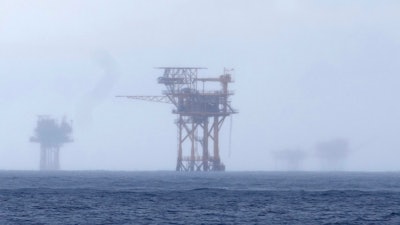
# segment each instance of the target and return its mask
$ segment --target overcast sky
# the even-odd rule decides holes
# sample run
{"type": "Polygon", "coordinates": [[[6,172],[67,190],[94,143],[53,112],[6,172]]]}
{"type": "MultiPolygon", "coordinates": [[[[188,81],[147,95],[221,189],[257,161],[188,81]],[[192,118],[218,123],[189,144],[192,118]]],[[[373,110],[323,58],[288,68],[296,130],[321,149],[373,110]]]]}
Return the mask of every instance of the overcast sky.
{"type": "Polygon", "coordinates": [[[227,120],[222,131],[221,156],[228,170],[278,170],[293,169],[292,158],[276,152],[294,152],[301,157],[296,163],[296,169],[307,170],[333,169],[348,170],[400,170],[400,87],[400,1],[336,0],[328,1],[260,0],[256,1],[214,0],[189,1],[79,0],[41,1],[0,0],[0,169],[37,169],[39,164],[39,145],[28,142],[36,124],[37,115],[47,114],[59,118],[65,116],[74,122],[74,143],[66,145],[61,151],[61,168],[68,170],[174,170],[176,161],[177,131],[170,105],[114,98],[115,95],[160,95],[164,87],[157,83],[157,77],[163,75],[156,66],[195,66],[208,67],[199,75],[216,76],[222,74],[224,68],[234,68],[234,79],[232,104],[240,113],[227,120]],[[348,141],[348,151],[328,167],[318,152],[318,144],[338,139],[348,141]],[[229,126],[232,126],[232,137],[229,145],[229,126]]]}

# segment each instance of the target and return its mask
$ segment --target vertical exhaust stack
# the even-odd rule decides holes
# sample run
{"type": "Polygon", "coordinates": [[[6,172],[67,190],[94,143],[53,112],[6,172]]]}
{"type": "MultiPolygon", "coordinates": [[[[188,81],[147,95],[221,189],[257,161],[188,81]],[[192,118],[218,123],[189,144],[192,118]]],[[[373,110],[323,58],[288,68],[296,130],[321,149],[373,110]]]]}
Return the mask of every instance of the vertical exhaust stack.
{"type": "Polygon", "coordinates": [[[229,71],[226,69],[222,75],[215,77],[198,77],[198,71],[205,68],[193,67],[161,67],[157,69],[163,70],[163,75],[158,78],[158,83],[163,85],[167,88],[163,92],[163,96],[116,96],[120,97],[164,103],[169,103],[175,106],[173,113],[177,115],[176,123],[178,130],[178,142],[176,171],[225,171],[225,166],[220,157],[219,141],[220,131],[225,118],[238,112],[231,107],[230,98],[233,94],[228,88],[228,84],[233,82],[229,71]],[[219,83],[220,89],[216,90],[209,87],[218,86],[219,83]]]}
{"type": "Polygon", "coordinates": [[[65,118],[59,123],[54,119],[53,119],[48,116],[39,116],[38,118],[37,125],[34,131],[34,135],[30,138],[30,142],[40,143],[41,154],[40,155],[40,170],[45,171],[59,170],[60,168],[59,151],[63,144],[73,142],[71,137],[72,131],[72,123],[68,123],[65,118]]]}

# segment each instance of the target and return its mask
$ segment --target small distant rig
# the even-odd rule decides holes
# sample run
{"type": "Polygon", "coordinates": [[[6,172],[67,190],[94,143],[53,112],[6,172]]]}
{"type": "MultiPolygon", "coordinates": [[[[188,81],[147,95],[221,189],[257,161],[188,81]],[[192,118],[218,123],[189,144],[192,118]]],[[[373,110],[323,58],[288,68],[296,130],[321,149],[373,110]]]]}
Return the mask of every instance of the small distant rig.
{"type": "Polygon", "coordinates": [[[158,83],[165,85],[166,89],[161,96],[116,96],[126,98],[156,102],[173,104],[175,108],[172,112],[177,115],[176,123],[178,130],[178,154],[177,158],[176,171],[225,171],[225,166],[222,162],[220,156],[219,141],[220,131],[225,119],[233,114],[238,112],[231,107],[230,97],[234,93],[228,90],[228,84],[233,81],[229,70],[225,69],[223,74],[217,77],[200,78],[198,75],[199,70],[206,68],[197,67],[157,67],[163,71],[163,75],[158,78],[158,83]],[[210,89],[214,85],[220,83],[220,90],[210,89]]]}
{"type": "Polygon", "coordinates": [[[72,122],[68,123],[65,118],[59,123],[59,122],[52,118],[48,116],[39,116],[37,121],[37,125],[34,131],[34,135],[30,138],[30,142],[40,143],[41,154],[40,155],[40,170],[59,170],[60,168],[59,154],[60,148],[66,143],[74,142],[71,137],[72,133],[72,122]]]}

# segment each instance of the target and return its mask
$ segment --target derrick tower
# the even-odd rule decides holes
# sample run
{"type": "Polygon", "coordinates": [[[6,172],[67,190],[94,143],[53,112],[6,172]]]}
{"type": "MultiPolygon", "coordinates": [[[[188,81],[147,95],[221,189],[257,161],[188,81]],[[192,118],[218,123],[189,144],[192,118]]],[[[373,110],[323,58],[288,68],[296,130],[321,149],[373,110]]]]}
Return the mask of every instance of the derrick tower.
{"type": "Polygon", "coordinates": [[[161,96],[117,96],[128,98],[173,104],[175,108],[172,112],[177,115],[176,123],[178,130],[178,142],[176,171],[225,171],[225,166],[220,159],[219,138],[219,134],[223,123],[226,117],[230,116],[236,112],[231,106],[229,97],[234,93],[228,90],[228,84],[233,82],[229,70],[225,70],[223,74],[219,76],[202,78],[198,77],[198,71],[206,68],[192,67],[158,67],[163,71],[163,75],[158,78],[158,83],[165,85],[166,89],[161,96]],[[219,83],[220,89],[210,91],[209,86],[214,86],[219,83]]]}
{"type": "Polygon", "coordinates": [[[41,151],[40,156],[40,170],[60,170],[59,155],[60,147],[66,143],[72,142],[71,133],[72,135],[72,125],[65,120],[65,118],[59,123],[54,119],[53,119],[48,116],[39,116],[38,118],[37,125],[34,131],[34,135],[30,139],[30,141],[36,143],[40,143],[40,147],[41,151]]]}

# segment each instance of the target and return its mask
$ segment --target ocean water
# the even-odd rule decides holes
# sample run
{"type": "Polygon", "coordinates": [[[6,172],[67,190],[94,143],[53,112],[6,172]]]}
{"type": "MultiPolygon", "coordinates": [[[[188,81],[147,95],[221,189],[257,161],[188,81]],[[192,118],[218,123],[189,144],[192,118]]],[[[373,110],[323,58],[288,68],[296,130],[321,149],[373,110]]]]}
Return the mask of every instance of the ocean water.
{"type": "Polygon", "coordinates": [[[4,171],[0,173],[0,224],[400,224],[400,173],[381,173],[279,172],[239,172],[205,173],[147,172],[25,172],[4,171]]]}

